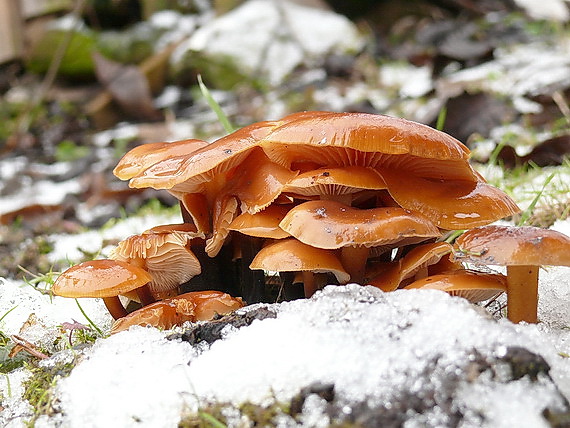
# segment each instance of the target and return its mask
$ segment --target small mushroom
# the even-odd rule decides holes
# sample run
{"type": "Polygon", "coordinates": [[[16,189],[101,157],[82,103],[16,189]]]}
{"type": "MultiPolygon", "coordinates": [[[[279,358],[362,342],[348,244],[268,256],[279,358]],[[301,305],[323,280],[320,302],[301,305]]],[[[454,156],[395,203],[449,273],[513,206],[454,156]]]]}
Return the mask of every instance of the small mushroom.
{"type": "Polygon", "coordinates": [[[457,260],[486,265],[498,265],[507,267],[507,305],[508,319],[514,322],[524,321],[531,323],[537,323],[538,285],[538,279],[539,267],[544,265],[565,266],[570,266],[570,237],[556,231],[532,227],[519,227],[491,225],[468,230],[455,241],[454,257],[457,260]]]}
{"type": "Polygon", "coordinates": [[[318,196],[322,199],[326,199],[335,200],[350,205],[352,200],[352,194],[365,190],[378,190],[387,188],[386,184],[382,177],[378,172],[371,168],[356,166],[349,166],[345,167],[320,168],[315,170],[311,170],[301,174],[289,181],[283,189],[283,192],[306,196],[318,196]]]}
{"type": "Polygon", "coordinates": [[[102,298],[111,315],[116,319],[126,316],[127,312],[120,301],[119,296],[136,290],[142,300],[146,300],[149,292],[148,284],[152,279],[151,275],[143,269],[124,262],[112,260],[96,260],[81,263],[71,267],[61,274],[54,283],[51,290],[57,296],[76,298],[86,297],[95,298],[102,298]]]}
{"type": "Polygon", "coordinates": [[[397,207],[383,207],[368,209],[357,209],[335,201],[322,200],[305,202],[291,209],[281,222],[280,227],[305,244],[324,249],[341,249],[341,262],[351,276],[351,280],[355,282],[362,282],[366,263],[371,247],[389,244],[396,244],[409,238],[417,239],[416,243],[442,234],[430,220],[419,213],[397,207]]]}
{"type": "Polygon", "coordinates": [[[428,267],[438,262],[452,251],[451,244],[444,242],[435,242],[416,246],[403,257],[395,262],[390,263],[389,267],[371,279],[367,283],[382,289],[384,291],[393,291],[400,287],[405,279],[412,278],[417,280],[428,276],[428,267]]]}
{"type": "Polygon", "coordinates": [[[236,217],[230,224],[228,229],[236,231],[249,236],[274,239],[282,239],[290,236],[290,234],[280,228],[279,224],[291,208],[291,205],[281,205],[273,204],[261,211],[253,214],[245,212],[236,217]]]}
{"type": "Polygon", "coordinates": [[[415,281],[403,288],[407,290],[412,289],[435,289],[444,291],[452,295],[462,297],[473,303],[476,303],[490,299],[503,292],[507,292],[507,279],[504,275],[498,274],[480,272],[466,269],[461,269],[430,276],[415,281]]]}
{"type": "Polygon", "coordinates": [[[149,326],[164,329],[169,329],[182,324],[187,321],[204,321],[213,319],[218,314],[223,315],[231,312],[244,306],[243,301],[239,298],[235,298],[225,293],[218,291],[200,291],[196,292],[191,292],[157,302],[139,309],[116,321],[113,325],[111,331],[111,335],[126,330],[134,325],[149,326]]]}
{"type": "Polygon", "coordinates": [[[191,239],[203,236],[195,232],[195,226],[190,224],[160,225],[138,235],[134,235],[120,242],[111,252],[109,258],[140,267],[151,274],[152,279],[149,285],[149,290],[154,297],[159,299],[177,294],[179,285],[189,280],[201,272],[200,263],[193,253],[186,246],[191,239]]]}
{"type": "Polygon", "coordinates": [[[218,315],[224,315],[232,312],[244,306],[244,303],[242,299],[238,297],[233,297],[226,293],[211,290],[199,291],[186,293],[178,297],[184,297],[188,296],[196,305],[194,310],[196,321],[205,321],[213,319],[218,315]]]}
{"type": "Polygon", "coordinates": [[[320,286],[315,281],[314,274],[330,272],[335,275],[339,283],[343,284],[349,281],[350,277],[333,251],[312,247],[292,238],[288,238],[271,243],[262,249],[255,257],[249,267],[254,270],[262,270],[276,272],[302,272],[303,276],[303,281],[306,297],[310,297],[320,286]]]}

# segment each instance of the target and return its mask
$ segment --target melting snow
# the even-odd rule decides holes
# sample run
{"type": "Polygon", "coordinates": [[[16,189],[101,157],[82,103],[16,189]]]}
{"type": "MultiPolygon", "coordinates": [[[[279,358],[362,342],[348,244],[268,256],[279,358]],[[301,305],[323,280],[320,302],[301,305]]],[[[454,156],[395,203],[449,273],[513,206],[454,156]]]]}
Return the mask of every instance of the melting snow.
{"type": "Polygon", "coordinates": [[[363,41],[353,24],[346,17],[334,13],[302,6],[287,2],[276,2],[261,0],[253,0],[214,20],[197,30],[187,43],[183,43],[174,54],[180,58],[188,49],[231,58],[239,65],[240,70],[249,73],[254,73],[261,68],[272,84],[277,84],[308,56],[315,58],[322,56],[333,50],[356,50],[360,48],[363,41]]]}

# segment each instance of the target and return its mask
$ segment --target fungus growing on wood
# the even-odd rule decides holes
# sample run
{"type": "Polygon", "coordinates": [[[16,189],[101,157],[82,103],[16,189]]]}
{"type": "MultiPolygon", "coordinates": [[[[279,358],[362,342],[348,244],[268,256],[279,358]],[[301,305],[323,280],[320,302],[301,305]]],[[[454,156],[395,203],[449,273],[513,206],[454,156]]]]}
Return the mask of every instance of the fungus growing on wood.
{"type": "Polygon", "coordinates": [[[315,274],[331,272],[330,273],[334,274],[340,284],[344,284],[348,282],[350,277],[333,251],[316,248],[312,246],[304,244],[296,239],[288,238],[271,243],[262,249],[255,257],[250,265],[250,269],[277,272],[302,272],[304,288],[306,297],[310,297],[322,284],[315,282],[315,274]]]}
{"type": "Polygon", "coordinates": [[[185,322],[190,321],[199,321],[212,319],[218,314],[223,315],[238,309],[244,305],[241,299],[233,297],[225,293],[217,291],[200,291],[198,292],[191,292],[157,302],[139,309],[116,321],[113,325],[111,331],[111,335],[126,330],[134,325],[155,327],[166,330],[181,325],[185,322]]]}
{"type": "Polygon", "coordinates": [[[139,267],[115,260],[95,260],[81,263],[71,267],[62,273],[54,283],[51,290],[57,296],[76,298],[88,297],[93,298],[102,298],[111,315],[116,319],[126,316],[127,312],[121,303],[118,296],[134,291],[138,293],[141,301],[147,302],[154,300],[150,296],[148,284],[152,279],[149,273],[139,267]]]}
{"type": "Polygon", "coordinates": [[[476,303],[490,299],[503,292],[507,292],[507,279],[504,275],[498,274],[480,272],[467,269],[461,269],[444,273],[429,276],[415,281],[403,288],[406,289],[434,289],[444,291],[454,296],[462,297],[473,303],[476,303]]]}
{"type": "MultiPolygon", "coordinates": [[[[414,245],[440,237],[443,230],[463,229],[484,225],[520,211],[515,203],[501,191],[488,184],[469,164],[469,149],[453,137],[424,125],[394,117],[361,113],[320,112],[295,113],[278,120],[252,124],[193,151],[166,154],[164,146],[156,145],[157,155],[148,154],[146,166],[129,170],[121,177],[130,178],[130,187],[165,189],[181,201],[183,220],[196,225],[196,233],[204,233],[205,243],[195,240],[191,247],[200,259],[205,281],[222,284],[228,292],[234,286],[228,278],[235,269],[238,274],[242,295],[253,302],[263,300],[264,276],[258,269],[254,274],[247,267],[261,249],[264,239],[282,239],[292,236],[315,249],[334,250],[352,281],[361,283],[368,278],[384,289],[393,289],[426,275],[463,267],[445,257],[433,256],[432,260],[411,262],[411,258],[422,251],[413,249],[414,245]],[[375,273],[374,268],[384,272],[384,277],[375,273]],[[232,242],[232,248],[223,248],[224,244],[232,242]]],[[[313,275],[305,281],[306,295],[312,294],[316,288],[313,275]]],[[[430,244],[442,251],[446,244],[430,244]]]]}
{"type": "Polygon", "coordinates": [[[395,246],[402,240],[411,238],[419,242],[434,237],[438,237],[442,234],[432,222],[421,214],[397,207],[383,207],[368,209],[357,209],[335,201],[323,200],[305,202],[291,209],[281,222],[280,227],[303,243],[319,248],[328,249],[341,249],[341,262],[350,275],[353,282],[361,282],[364,275],[364,271],[370,248],[376,246],[391,244],[395,246]]]}
{"type": "Polygon", "coordinates": [[[148,285],[150,291],[155,299],[161,299],[178,294],[178,286],[201,273],[200,263],[193,253],[186,246],[191,239],[202,236],[194,232],[196,228],[192,225],[182,225],[164,225],[153,228],[139,235],[133,235],[120,242],[109,254],[109,258],[142,268],[150,274],[152,279],[148,285]]]}
{"type": "Polygon", "coordinates": [[[570,237],[556,231],[532,227],[518,227],[491,225],[477,228],[467,231],[456,240],[454,255],[455,259],[476,264],[507,266],[507,309],[508,319],[514,322],[524,321],[531,323],[537,323],[538,287],[539,266],[570,266],[570,237]]]}

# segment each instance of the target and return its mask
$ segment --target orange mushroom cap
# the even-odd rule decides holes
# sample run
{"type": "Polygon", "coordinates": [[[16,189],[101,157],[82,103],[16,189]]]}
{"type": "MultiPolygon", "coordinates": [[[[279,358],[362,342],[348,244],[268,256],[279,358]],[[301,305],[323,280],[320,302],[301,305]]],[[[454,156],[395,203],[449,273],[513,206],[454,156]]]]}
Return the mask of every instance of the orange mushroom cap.
{"type": "Polygon", "coordinates": [[[121,261],[109,260],[95,260],[80,263],[71,267],[62,273],[54,283],[51,289],[54,294],[62,297],[79,298],[84,297],[99,298],[112,297],[127,293],[143,286],[153,279],[148,272],[141,268],[121,261]]]}
{"type": "Polygon", "coordinates": [[[418,177],[405,172],[388,169],[381,169],[380,173],[388,185],[388,191],[397,203],[402,207],[420,212],[432,220],[438,227],[449,230],[469,228],[484,225],[519,212],[521,210],[512,199],[502,191],[481,181],[445,180],[435,180],[418,177]]]}
{"type": "Polygon", "coordinates": [[[132,326],[136,325],[143,326],[150,326],[163,329],[170,329],[175,326],[180,325],[187,321],[194,321],[195,316],[194,311],[195,305],[190,301],[178,304],[170,299],[165,299],[145,306],[115,321],[112,326],[111,331],[111,335],[126,330],[132,326]]]}
{"type": "Polygon", "coordinates": [[[546,265],[570,266],[570,237],[555,231],[533,227],[515,227],[491,225],[473,229],[466,232],[456,240],[454,256],[456,260],[464,260],[479,264],[502,265],[507,265],[507,311],[508,319],[514,322],[524,321],[531,323],[537,323],[538,289],[539,266],[546,265]]]}
{"type": "Polygon", "coordinates": [[[196,229],[193,225],[185,224],[181,225],[164,225],[153,228],[139,235],[132,236],[120,242],[111,252],[109,256],[112,259],[138,266],[144,269],[150,273],[152,280],[149,284],[149,289],[154,296],[163,296],[172,290],[176,290],[179,285],[189,280],[201,272],[200,263],[193,253],[186,246],[191,239],[200,235],[193,232],[183,232],[184,229],[196,229]]]}
{"type": "Polygon", "coordinates": [[[217,291],[201,291],[186,293],[178,296],[153,303],[131,313],[115,322],[112,327],[111,335],[126,330],[132,326],[136,325],[157,327],[163,329],[171,329],[172,327],[180,325],[188,321],[192,322],[197,321],[213,319],[216,314],[226,314],[231,312],[244,306],[243,301],[239,298],[234,298],[225,293],[217,291]]]}
{"type": "Polygon", "coordinates": [[[113,171],[114,175],[123,180],[127,180],[139,174],[151,166],[158,162],[171,157],[182,155],[187,155],[209,144],[205,141],[194,139],[188,139],[169,143],[165,142],[149,143],[138,146],[132,149],[123,156],[113,171]]]}
{"type": "Polygon", "coordinates": [[[340,195],[357,192],[361,190],[372,190],[387,189],[386,184],[381,175],[373,169],[359,166],[342,167],[322,168],[305,172],[290,180],[283,189],[282,191],[307,196],[318,195],[340,195]]]}
{"type": "Polygon", "coordinates": [[[280,272],[295,272],[310,271],[316,273],[324,273],[329,272],[333,273],[341,284],[348,282],[350,278],[349,274],[345,271],[340,261],[332,251],[325,250],[307,245],[292,238],[277,241],[266,246],[256,255],[250,265],[250,269],[280,272]]]}
{"type": "Polygon", "coordinates": [[[341,113],[316,111],[292,114],[283,118],[283,124],[277,127],[264,137],[264,148],[275,144],[284,145],[309,145],[323,147],[347,147],[363,152],[374,152],[390,154],[406,154],[426,158],[461,160],[466,160],[469,156],[469,151],[465,145],[449,135],[428,126],[415,122],[390,116],[362,113],[341,113]]]}
{"type": "Polygon", "coordinates": [[[507,291],[507,281],[506,276],[499,274],[486,273],[465,269],[460,269],[426,277],[418,280],[404,287],[404,289],[435,289],[445,291],[452,295],[462,297],[474,303],[490,299],[500,293],[507,291]]]}
{"type": "Polygon", "coordinates": [[[226,194],[216,198],[213,209],[212,218],[213,216],[213,231],[212,236],[207,239],[205,250],[210,257],[215,257],[221,249],[230,231],[229,226],[237,215],[238,207],[238,202],[235,196],[230,196],[226,194]]]}
{"type": "Polygon", "coordinates": [[[347,206],[339,202],[327,200],[305,202],[291,209],[281,222],[280,227],[302,242],[315,247],[327,249],[335,249],[347,246],[359,246],[370,247],[386,244],[395,243],[409,237],[427,238],[441,236],[440,231],[430,220],[419,213],[397,207],[382,207],[370,209],[359,209],[347,206]]]}
{"type": "Polygon", "coordinates": [[[261,146],[272,160],[287,167],[305,163],[315,163],[325,167],[342,166],[389,167],[408,170],[413,174],[435,178],[452,178],[474,181],[478,176],[468,163],[469,150],[453,137],[422,124],[388,116],[358,113],[306,112],[302,114],[291,115],[281,119],[285,123],[277,127],[264,138],[261,146]]]}
{"type": "Polygon", "coordinates": [[[195,321],[204,321],[213,319],[217,315],[224,315],[232,312],[244,306],[243,300],[239,297],[233,297],[226,293],[210,290],[203,291],[190,292],[182,295],[180,297],[190,297],[195,304],[195,321]]]}
{"type": "Polygon", "coordinates": [[[488,265],[528,265],[541,266],[545,265],[560,266],[570,266],[570,237],[556,231],[534,227],[517,227],[493,225],[489,225],[468,230],[455,240],[455,248],[454,257],[459,260],[488,265]]]}
{"type": "Polygon", "coordinates": [[[424,270],[423,277],[427,276],[428,266],[437,263],[443,257],[451,252],[452,248],[451,244],[444,242],[435,242],[416,246],[411,250],[402,258],[397,261],[392,263],[377,276],[372,278],[368,283],[380,288],[384,291],[391,291],[395,290],[401,285],[403,281],[416,275],[420,270],[424,270]]]}
{"type": "Polygon", "coordinates": [[[181,155],[168,158],[156,163],[130,180],[130,187],[138,188],[151,187],[157,189],[171,189],[176,192],[189,193],[201,192],[203,184],[239,165],[248,155],[251,149],[258,145],[261,138],[266,135],[276,126],[278,122],[260,122],[244,127],[237,131],[219,139],[201,149],[186,155],[181,155]]]}
{"type": "Polygon", "coordinates": [[[252,214],[245,212],[236,217],[230,224],[228,229],[236,231],[249,236],[265,238],[280,239],[285,238],[291,235],[280,228],[279,224],[291,208],[291,205],[280,205],[272,204],[262,211],[252,214]]]}
{"type": "Polygon", "coordinates": [[[261,149],[254,148],[249,156],[242,162],[225,189],[226,193],[231,194],[237,197],[240,203],[241,211],[253,214],[262,210],[268,206],[282,193],[284,186],[294,178],[298,173],[270,161],[261,149]]]}
{"type": "Polygon", "coordinates": [[[187,193],[168,191],[172,194],[181,202],[183,207],[190,216],[193,222],[196,226],[198,232],[206,234],[210,232],[211,228],[210,221],[211,220],[210,215],[208,201],[205,195],[200,193],[187,193]]]}

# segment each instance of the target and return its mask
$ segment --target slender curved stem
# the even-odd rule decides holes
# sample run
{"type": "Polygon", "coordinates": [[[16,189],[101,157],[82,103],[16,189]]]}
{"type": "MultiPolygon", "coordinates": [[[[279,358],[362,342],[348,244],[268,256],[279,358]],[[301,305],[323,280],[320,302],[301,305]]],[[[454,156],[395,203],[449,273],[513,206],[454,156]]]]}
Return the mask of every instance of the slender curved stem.
{"type": "Polygon", "coordinates": [[[151,292],[149,287],[148,284],[146,284],[136,290],[137,296],[138,296],[140,300],[142,305],[145,306],[155,302],[156,300],[152,293],[151,292]]]}
{"type": "Polygon", "coordinates": [[[112,317],[116,320],[125,316],[128,314],[126,310],[122,304],[118,296],[114,296],[112,297],[107,297],[103,298],[104,303],[112,317]]]}

